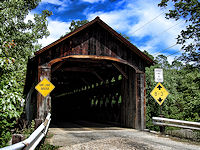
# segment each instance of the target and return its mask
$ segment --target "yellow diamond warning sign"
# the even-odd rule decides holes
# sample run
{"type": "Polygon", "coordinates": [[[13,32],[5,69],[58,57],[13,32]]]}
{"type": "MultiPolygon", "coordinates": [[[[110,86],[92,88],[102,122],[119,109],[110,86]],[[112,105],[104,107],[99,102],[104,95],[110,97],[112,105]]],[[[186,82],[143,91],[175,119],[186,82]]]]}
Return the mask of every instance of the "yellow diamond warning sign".
{"type": "Polygon", "coordinates": [[[158,83],[154,89],[153,89],[151,93],[150,93],[153,98],[157,101],[159,105],[163,105],[162,104],[166,98],[169,94],[167,90],[165,88],[161,83],[158,83]]]}
{"type": "Polygon", "coordinates": [[[47,79],[45,78],[37,84],[35,88],[37,91],[45,97],[56,87],[47,79]]]}

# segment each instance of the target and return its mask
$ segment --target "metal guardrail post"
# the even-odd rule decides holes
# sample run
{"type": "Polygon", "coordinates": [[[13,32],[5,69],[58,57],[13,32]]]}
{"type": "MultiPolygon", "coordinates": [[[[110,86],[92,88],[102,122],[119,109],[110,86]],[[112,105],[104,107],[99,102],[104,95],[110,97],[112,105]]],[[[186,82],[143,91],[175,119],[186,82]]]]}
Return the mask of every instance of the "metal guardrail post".
{"type": "MultiPolygon", "coordinates": [[[[163,134],[165,133],[165,126],[162,125],[158,127],[160,128],[160,133],[163,134]]],[[[161,118],[165,117],[163,116],[165,115],[160,115],[161,118]]],[[[162,122],[162,121],[161,120],[161,122],[162,122]]]]}

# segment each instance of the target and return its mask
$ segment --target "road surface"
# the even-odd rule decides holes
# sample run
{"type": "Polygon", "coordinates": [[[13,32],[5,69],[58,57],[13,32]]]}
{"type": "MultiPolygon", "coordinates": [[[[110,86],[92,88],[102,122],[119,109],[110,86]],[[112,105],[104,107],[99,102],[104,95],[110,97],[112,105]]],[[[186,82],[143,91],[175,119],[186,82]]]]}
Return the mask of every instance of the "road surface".
{"type": "Polygon", "coordinates": [[[132,129],[115,127],[107,125],[92,123],[81,121],[73,123],[60,123],[59,126],[54,126],[50,128],[48,134],[53,135],[52,137],[48,139],[49,143],[56,146],[61,146],[58,150],[200,150],[200,145],[189,142],[185,142],[173,139],[165,136],[161,136],[158,134],[147,132],[143,132],[132,129]]]}

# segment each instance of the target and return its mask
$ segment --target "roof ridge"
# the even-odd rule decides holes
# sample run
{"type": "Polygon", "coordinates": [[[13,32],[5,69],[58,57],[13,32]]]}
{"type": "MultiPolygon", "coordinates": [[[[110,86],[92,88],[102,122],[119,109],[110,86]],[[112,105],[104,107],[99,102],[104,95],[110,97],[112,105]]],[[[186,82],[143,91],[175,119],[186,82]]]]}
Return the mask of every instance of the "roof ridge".
{"type": "Polygon", "coordinates": [[[39,54],[55,45],[61,42],[67,38],[68,38],[78,32],[82,30],[88,26],[94,23],[95,22],[99,21],[100,20],[101,20],[99,16],[96,17],[96,18],[89,22],[85,24],[71,32],[70,32],[57,40],[50,44],[37,51],[33,54],[38,55],[39,55],[39,54]]]}
{"type": "Polygon", "coordinates": [[[80,27],[73,31],[67,34],[63,37],[44,47],[38,51],[37,51],[34,53],[35,55],[36,56],[42,53],[48,49],[58,44],[68,38],[79,32],[93,24],[97,22],[105,29],[113,35],[119,40],[126,45],[133,51],[138,55],[144,59],[145,61],[146,59],[148,64],[152,64],[154,61],[142,52],[134,45],[113,29],[103,21],[101,20],[99,16],[96,17],[96,18],[80,27]]]}

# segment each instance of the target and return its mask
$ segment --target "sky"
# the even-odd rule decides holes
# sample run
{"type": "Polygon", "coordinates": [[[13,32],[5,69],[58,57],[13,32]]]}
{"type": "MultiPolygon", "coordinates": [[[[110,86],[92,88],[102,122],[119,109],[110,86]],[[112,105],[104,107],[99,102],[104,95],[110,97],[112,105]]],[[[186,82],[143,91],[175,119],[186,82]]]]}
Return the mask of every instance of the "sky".
{"type": "Polygon", "coordinates": [[[53,42],[58,39],[67,32],[69,32],[69,27],[72,20],[86,20],[86,19],[90,21],[99,16],[101,20],[102,20],[112,28],[119,33],[127,35],[130,39],[131,43],[138,47],[142,51],[146,50],[147,51],[154,56],[156,56],[159,54],[163,54],[168,57],[168,61],[172,62],[175,57],[181,54],[180,47],[179,45],[175,45],[176,43],[176,38],[180,32],[180,31],[184,29],[186,25],[185,26],[184,20],[180,20],[176,21],[171,19],[169,20],[165,18],[165,12],[173,6],[170,6],[166,9],[158,7],[159,0],[42,0],[38,7],[32,11],[30,13],[28,17],[31,18],[33,17],[34,13],[41,13],[45,9],[52,11],[53,15],[48,18],[48,28],[50,32],[50,36],[46,38],[39,40],[39,42],[43,47],[53,42]]]}

